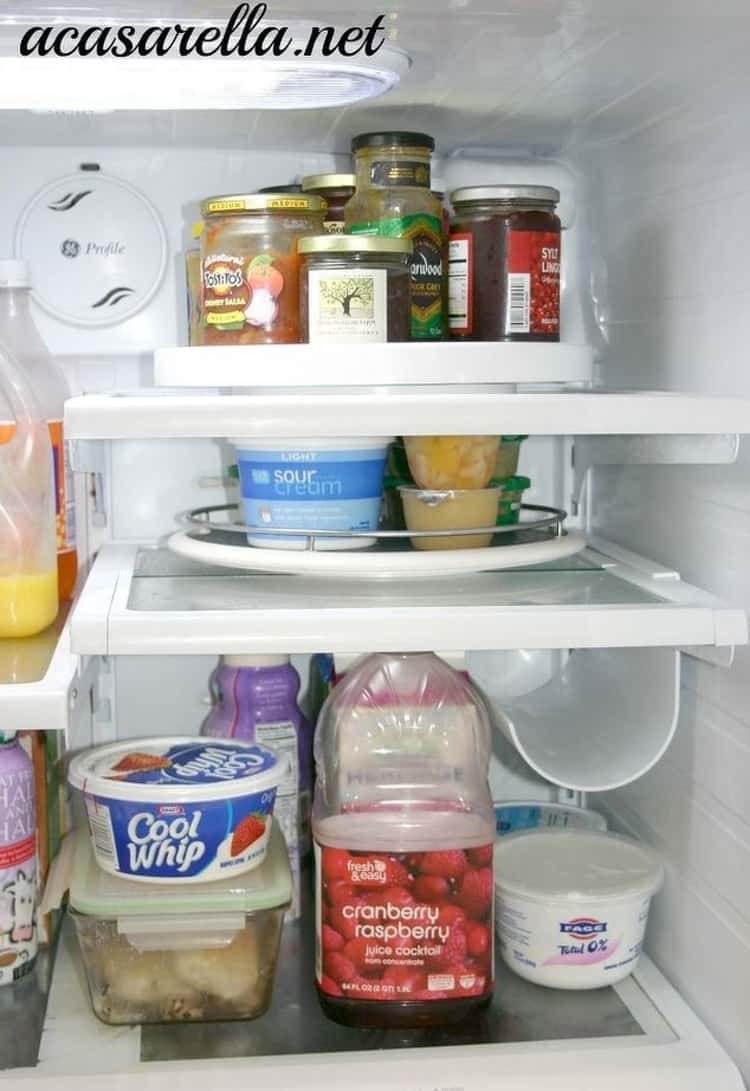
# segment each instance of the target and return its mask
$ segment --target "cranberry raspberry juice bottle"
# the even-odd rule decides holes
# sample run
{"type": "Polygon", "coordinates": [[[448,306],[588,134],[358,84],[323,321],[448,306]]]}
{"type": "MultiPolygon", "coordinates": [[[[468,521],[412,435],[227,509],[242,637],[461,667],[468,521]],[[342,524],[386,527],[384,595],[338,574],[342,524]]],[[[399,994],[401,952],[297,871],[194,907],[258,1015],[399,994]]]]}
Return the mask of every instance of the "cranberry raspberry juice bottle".
{"type": "Polygon", "coordinates": [[[493,809],[487,781],[491,733],[485,705],[471,683],[431,653],[378,654],[366,658],[341,681],[323,706],[315,740],[317,780],[313,812],[316,871],[317,984],[322,1007],[333,1019],[350,1025],[378,1027],[434,1026],[459,1021],[490,1000],[493,986],[493,809]]]}

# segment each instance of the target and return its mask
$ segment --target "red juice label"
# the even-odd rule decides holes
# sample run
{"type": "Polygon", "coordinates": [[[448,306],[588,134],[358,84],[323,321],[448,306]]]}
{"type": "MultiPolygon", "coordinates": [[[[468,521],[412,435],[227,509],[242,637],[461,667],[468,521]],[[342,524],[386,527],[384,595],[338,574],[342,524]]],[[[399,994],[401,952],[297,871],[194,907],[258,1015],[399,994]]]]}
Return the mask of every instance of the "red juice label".
{"type": "Polygon", "coordinates": [[[556,232],[513,230],[508,232],[507,263],[507,286],[505,328],[506,335],[517,334],[559,335],[560,291],[560,235],[556,232]]]}
{"type": "Polygon", "coordinates": [[[471,848],[409,853],[354,852],[316,845],[317,981],[322,992],[329,997],[386,1001],[459,999],[480,996],[492,989],[494,966],[492,844],[471,848]]]}

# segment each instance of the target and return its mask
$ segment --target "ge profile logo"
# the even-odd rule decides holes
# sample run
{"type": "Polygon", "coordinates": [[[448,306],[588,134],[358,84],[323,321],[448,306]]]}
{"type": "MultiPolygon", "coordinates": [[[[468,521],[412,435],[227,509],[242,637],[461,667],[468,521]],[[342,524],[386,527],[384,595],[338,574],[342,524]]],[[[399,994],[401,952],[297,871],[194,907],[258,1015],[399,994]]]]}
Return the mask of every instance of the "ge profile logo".
{"type": "Polygon", "coordinates": [[[61,252],[64,257],[69,258],[75,258],[79,255],[81,247],[77,241],[73,239],[65,239],[61,245],[61,252]]]}

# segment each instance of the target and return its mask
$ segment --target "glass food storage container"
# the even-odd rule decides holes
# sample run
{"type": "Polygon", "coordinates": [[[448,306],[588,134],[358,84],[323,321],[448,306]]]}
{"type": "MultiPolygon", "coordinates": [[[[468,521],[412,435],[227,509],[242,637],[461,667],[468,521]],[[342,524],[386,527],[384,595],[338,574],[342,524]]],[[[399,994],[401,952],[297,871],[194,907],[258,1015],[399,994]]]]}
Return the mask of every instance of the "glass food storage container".
{"type": "Polygon", "coordinates": [[[245,875],[175,889],[172,885],[145,885],[108,874],[97,866],[86,832],[78,833],[70,885],[69,910],[74,919],[94,1012],[104,1023],[130,1025],[150,1023],[253,1019],[262,1014],[270,1004],[284,914],[292,897],[291,876],[283,836],[275,825],[264,865],[245,875]]]}
{"type": "Polygon", "coordinates": [[[560,198],[559,190],[546,186],[496,185],[464,188],[454,191],[450,197],[454,208],[449,245],[449,324],[451,337],[479,341],[560,341],[560,314],[561,224],[555,210],[560,198]]]}
{"type": "Polygon", "coordinates": [[[212,197],[203,202],[201,208],[205,223],[201,241],[201,266],[202,280],[201,313],[204,345],[296,343],[300,341],[299,306],[299,271],[298,240],[306,235],[322,233],[326,201],[314,195],[276,193],[212,197]]]}
{"type": "Polygon", "coordinates": [[[328,233],[341,234],[344,230],[344,208],[355,192],[356,182],[355,174],[349,173],[329,173],[308,176],[302,179],[302,191],[314,194],[325,199],[327,206],[327,210],[323,229],[328,233]]]}
{"type": "Polygon", "coordinates": [[[302,260],[300,278],[300,310],[302,339],[311,343],[397,342],[410,340],[410,262],[413,246],[409,239],[342,235],[310,236],[299,241],[299,252],[302,260]]]}

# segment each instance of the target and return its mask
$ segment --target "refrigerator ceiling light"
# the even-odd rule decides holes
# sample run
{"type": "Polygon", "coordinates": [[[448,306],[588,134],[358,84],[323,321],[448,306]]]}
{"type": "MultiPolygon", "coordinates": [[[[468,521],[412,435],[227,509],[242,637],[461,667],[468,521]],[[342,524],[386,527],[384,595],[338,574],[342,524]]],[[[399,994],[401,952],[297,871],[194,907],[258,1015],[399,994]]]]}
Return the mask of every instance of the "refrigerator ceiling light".
{"type": "Polygon", "coordinates": [[[294,109],[336,107],[376,97],[396,86],[411,64],[407,55],[401,51],[385,46],[373,57],[310,59],[181,59],[162,58],[127,60],[106,58],[0,57],[0,109],[65,111],[256,109],[294,109]]]}

